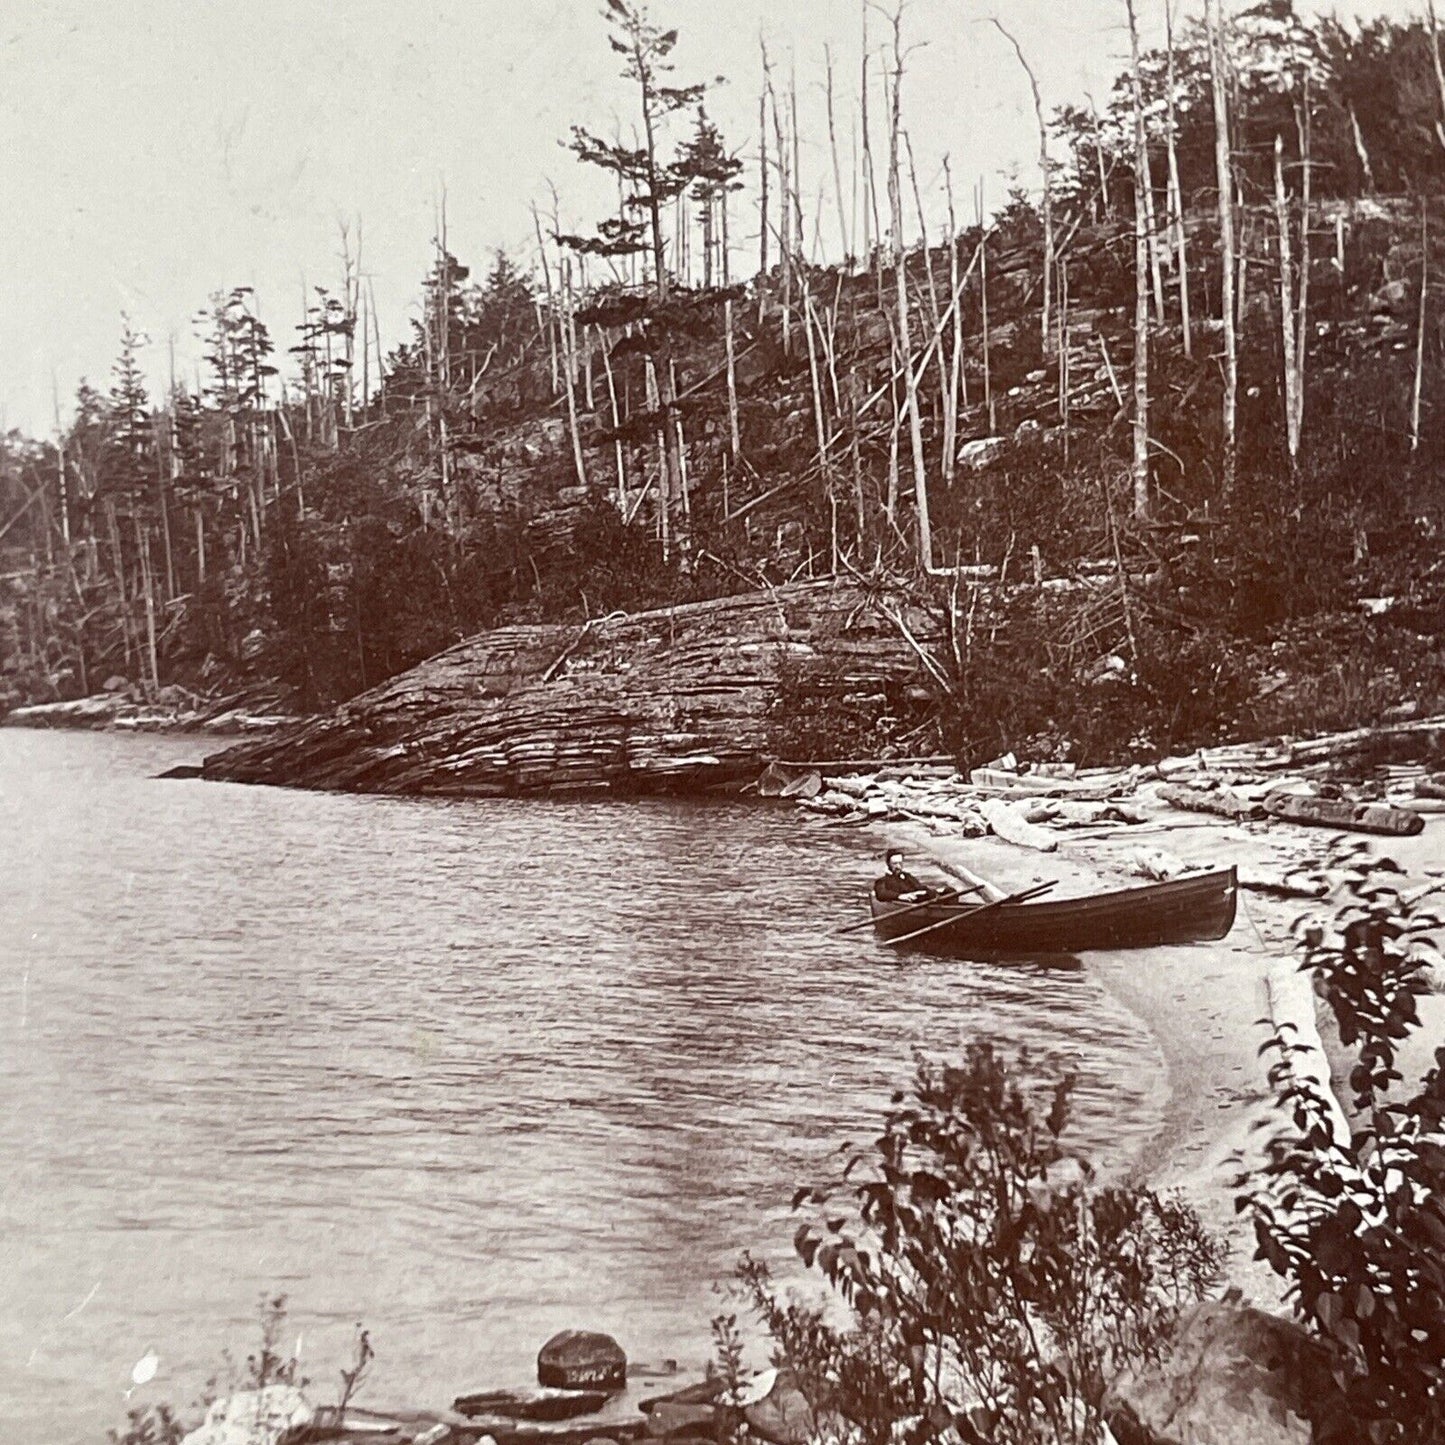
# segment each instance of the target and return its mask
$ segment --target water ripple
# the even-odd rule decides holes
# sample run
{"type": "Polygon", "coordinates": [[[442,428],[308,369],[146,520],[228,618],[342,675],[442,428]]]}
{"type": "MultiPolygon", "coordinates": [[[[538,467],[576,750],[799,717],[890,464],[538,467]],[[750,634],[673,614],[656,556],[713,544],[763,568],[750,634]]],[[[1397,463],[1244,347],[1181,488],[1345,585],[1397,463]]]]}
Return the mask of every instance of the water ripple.
{"type": "Polygon", "coordinates": [[[545,805],[376,799],[153,781],[147,775],[198,751],[182,741],[0,731],[0,1220],[7,1264],[0,1282],[0,1412],[17,1442],[97,1440],[118,1419],[129,1366],[152,1345],[164,1362],[150,1397],[189,1401],[228,1347],[245,1353],[257,1294],[286,1288],[316,1376],[329,1377],[358,1318],[366,1320],[380,1351],[373,1397],[444,1402],[461,1389],[527,1375],[539,1340],[569,1324],[611,1329],[641,1358],[704,1356],[715,1281],[749,1248],[787,1264],[791,1191],[832,1169],[841,1139],[866,1136],[918,1047],[943,1056],[985,1035],[1080,1069],[1078,1141],[1106,1159],[1124,1159],[1154,1127],[1155,1054],[1083,973],[898,959],[861,934],[836,938],[874,869],[873,841],[837,831],[805,834],[790,814],[674,803],[545,805]]]}

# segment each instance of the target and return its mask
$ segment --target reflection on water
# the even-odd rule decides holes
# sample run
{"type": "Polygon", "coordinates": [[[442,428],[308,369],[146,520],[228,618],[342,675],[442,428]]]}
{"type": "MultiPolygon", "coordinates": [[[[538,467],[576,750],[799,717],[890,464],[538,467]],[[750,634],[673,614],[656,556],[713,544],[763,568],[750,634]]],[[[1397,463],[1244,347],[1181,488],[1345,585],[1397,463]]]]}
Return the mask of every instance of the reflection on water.
{"type": "Polygon", "coordinates": [[[876,1119],[918,1047],[942,1055],[983,1034],[1070,1056],[1082,1070],[1078,1140],[1118,1160],[1151,1131],[1155,1054],[1084,973],[893,957],[864,933],[835,937],[874,870],[873,840],[838,830],[806,831],[792,813],[670,803],[451,803],[306,794],[149,778],[201,751],[193,741],[0,731],[0,1410],[15,1442],[97,1440],[122,1417],[130,1367],[153,1345],[162,1369],[133,1402],[192,1400],[226,1346],[245,1354],[261,1290],[286,1290],[311,1371],[327,1383],[360,1319],[380,1351],[370,1399],[445,1404],[461,1390],[528,1377],[537,1344],[558,1327],[600,1327],[617,1335],[635,1358],[704,1358],[716,1280],[745,1248],[786,1260],[791,1189],[826,1173],[838,1143],[876,1119]]]}

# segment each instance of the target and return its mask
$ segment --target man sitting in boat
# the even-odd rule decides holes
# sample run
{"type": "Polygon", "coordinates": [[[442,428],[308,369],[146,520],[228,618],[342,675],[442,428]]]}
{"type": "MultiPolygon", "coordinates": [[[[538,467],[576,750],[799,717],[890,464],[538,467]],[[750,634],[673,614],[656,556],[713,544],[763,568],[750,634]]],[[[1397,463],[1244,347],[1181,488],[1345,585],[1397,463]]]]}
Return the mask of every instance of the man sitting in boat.
{"type": "Polygon", "coordinates": [[[887,872],[874,883],[874,896],[881,902],[913,903],[924,900],[931,896],[931,891],[919,880],[904,869],[902,850],[892,849],[886,855],[887,872]]]}

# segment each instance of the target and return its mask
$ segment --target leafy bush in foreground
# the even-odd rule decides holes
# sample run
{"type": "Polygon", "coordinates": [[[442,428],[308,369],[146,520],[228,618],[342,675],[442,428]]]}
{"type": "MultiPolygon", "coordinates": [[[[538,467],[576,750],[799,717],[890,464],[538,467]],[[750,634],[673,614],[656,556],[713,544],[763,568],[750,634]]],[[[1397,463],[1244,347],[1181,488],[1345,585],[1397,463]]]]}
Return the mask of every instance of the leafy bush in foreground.
{"type": "Polygon", "coordinates": [[[1268,1162],[1238,1205],[1252,1215],[1262,1257],[1286,1280],[1294,1309],[1320,1339],[1346,1408],[1316,1422],[1316,1439],[1387,1445],[1425,1445],[1445,1439],[1445,1048],[1435,1049],[1435,1063],[1408,1098],[1393,1098],[1399,1045],[1419,1024],[1416,998],[1427,991],[1421,947],[1442,921],[1384,878],[1394,865],[1371,861],[1356,849],[1346,886],[1349,897],[1329,932],[1315,925],[1300,926],[1302,969],[1310,971],[1336,1019],[1342,1041],[1356,1056],[1348,1079],[1359,1124],[1348,1140],[1338,1137],[1333,1106],[1306,1072],[1292,1067],[1303,1046],[1278,1036],[1268,1046],[1277,1056],[1269,1075],[1293,1128],[1272,1143],[1268,1162]]]}
{"type": "MultiPolygon", "coordinates": [[[[260,1391],[279,1385],[305,1389],[311,1382],[301,1373],[299,1357],[283,1352],[281,1337],[287,1316],[287,1296],[262,1294],[259,1306],[260,1341],[258,1349],[240,1367],[228,1350],[223,1352],[224,1385],[220,1373],[210,1378],[194,1408],[201,1414],[216,1400],[243,1391],[260,1391]]],[[[336,1434],[350,1402],[361,1385],[375,1356],[368,1331],[358,1324],[351,1363],[340,1370],[340,1388],[337,1404],[318,1408],[313,1423],[287,1436],[292,1445],[306,1445],[306,1441],[324,1439],[336,1434]]],[[[108,1431],[109,1445],[176,1445],[196,1426],[179,1418],[170,1404],[164,1403],[128,1411],[126,1429],[108,1431]]]]}
{"type": "Polygon", "coordinates": [[[967,1445],[1091,1445],[1100,1439],[1104,1388],[1122,1366],[1158,1355],[1183,1306],[1199,1297],[1219,1272],[1224,1252],[1189,1206],[1144,1188],[1096,1185],[1089,1165],[1067,1154],[1060,1140],[1068,1120],[1072,1076],[1057,1078],[1042,1117],[992,1046],[979,1042],[956,1068],[920,1062],[911,1090],[895,1095],[879,1138],[865,1150],[850,1150],[841,1190],[801,1190],[794,1203],[819,1212],[796,1232],[795,1245],[805,1264],[821,1272],[846,1307],[847,1322],[834,1324],[835,1311],[780,1298],[764,1266],[746,1257],[740,1268],[741,1283],[772,1337],[779,1362],[791,1366],[823,1429],[873,1445],[934,1440],[950,1430],[967,1445]]]}

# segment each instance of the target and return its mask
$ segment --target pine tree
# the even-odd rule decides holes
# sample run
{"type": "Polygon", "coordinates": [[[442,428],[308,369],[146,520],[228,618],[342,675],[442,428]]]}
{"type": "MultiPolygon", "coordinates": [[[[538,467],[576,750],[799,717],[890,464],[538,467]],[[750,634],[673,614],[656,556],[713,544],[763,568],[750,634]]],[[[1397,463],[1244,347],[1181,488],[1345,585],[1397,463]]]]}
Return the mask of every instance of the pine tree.
{"type": "Polygon", "coordinates": [[[720,131],[699,105],[694,135],[680,151],[679,163],[694,179],[688,194],[696,202],[703,246],[703,285],[706,290],[719,283],[727,286],[729,279],[727,220],[727,196],[742,187],[738,178],[743,163],[726,149],[720,131]]]}
{"type": "Polygon", "coordinates": [[[111,435],[105,469],[106,489],[128,510],[135,508],[155,476],[155,441],[148,390],[138,360],[138,351],[147,341],[134,327],[129,317],[122,315],[121,351],[114,367],[114,380],[107,409],[111,435]]]}
{"type": "Polygon", "coordinates": [[[664,493],[659,506],[660,521],[676,540],[683,567],[691,566],[682,449],[667,311],[673,288],[664,239],[663,214],[700,177],[690,168],[685,151],[668,160],[662,154],[662,129],[668,117],[700,104],[706,87],[698,84],[679,87],[665,83],[673,68],[671,58],[679,33],[653,25],[645,5],[608,0],[609,45],[624,61],[622,76],[636,85],[643,143],[635,147],[607,141],[581,126],[573,126],[571,148],[580,159],[613,175],[622,197],[619,215],[602,220],[593,236],[565,235],[557,238],[575,251],[612,258],[642,256],[650,259],[653,308],[644,321],[646,342],[655,382],[664,467],[664,493]]]}

